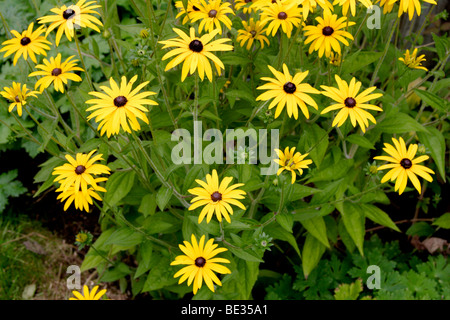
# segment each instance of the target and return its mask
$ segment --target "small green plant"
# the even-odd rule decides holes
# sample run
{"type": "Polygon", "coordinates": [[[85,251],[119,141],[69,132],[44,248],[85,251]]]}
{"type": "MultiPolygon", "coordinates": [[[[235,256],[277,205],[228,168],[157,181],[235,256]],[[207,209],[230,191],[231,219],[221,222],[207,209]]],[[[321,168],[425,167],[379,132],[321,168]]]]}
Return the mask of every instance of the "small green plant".
{"type": "Polygon", "coordinates": [[[17,170],[11,170],[6,173],[0,174],[0,214],[4,211],[8,202],[8,197],[17,197],[26,192],[27,190],[20,181],[16,180],[18,174],[17,170]]]}

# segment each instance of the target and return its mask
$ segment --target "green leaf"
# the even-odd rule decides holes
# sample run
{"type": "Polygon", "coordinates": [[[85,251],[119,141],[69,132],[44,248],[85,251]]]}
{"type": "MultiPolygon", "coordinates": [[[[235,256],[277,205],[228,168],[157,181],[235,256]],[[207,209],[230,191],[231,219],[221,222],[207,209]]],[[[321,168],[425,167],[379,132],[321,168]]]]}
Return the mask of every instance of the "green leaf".
{"type": "Polygon", "coordinates": [[[120,172],[116,172],[111,175],[108,180],[105,187],[107,191],[105,195],[105,201],[109,206],[114,207],[128,194],[132,187],[134,182],[135,175],[134,171],[122,171],[120,172]]]}
{"type": "Polygon", "coordinates": [[[396,231],[401,232],[400,230],[387,214],[376,206],[369,204],[360,204],[360,206],[366,217],[373,221],[374,222],[379,224],[390,228],[396,231]]]}
{"type": "Polygon", "coordinates": [[[342,218],[341,220],[340,218],[338,225],[338,231],[341,239],[344,244],[350,253],[352,253],[356,247],[352,239],[347,231],[342,218]]]}
{"type": "Polygon", "coordinates": [[[439,59],[444,60],[448,51],[449,49],[450,51],[450,42],[447,36],[445,35],[444,35],[441,37],[437,36],[436,34],[432,33],[433,40],[434,40],[437,53],[438,53],[439,59]]]}
{"type": "Polygon", "coordinates": [[[327,181],[331,181],[339,179],[345,176],[354,163],[354,159],[344,159],[340,161],[325,168],[316,171],[312,174],[312,178],[308,180],[308,183],[314,182],[327,181]]]}
{"type": "Polygon", "coordinates": [[[111,282],[116,281],[128,275],[132,272],[130,268],[125,264],[121,262],[116,266],[106,271],[100,279],[99,281],[106,282],[111,282]]]}
{"type": "Polygon", "coordinates": [[[330,248],[329,242],[327,237],[326,226],[325,222],[322,216],[318,216],[310,219],[304,220],[301,221],[301,223],[309,233],[322,243],[324,245],[328,248],[330,248]]]}
{"type": "Polygon", "coordinates": [[[364,67],[374,62],[379,60],[382,55],[382,52],[370,52],[358,51],[353,54],[348,56],[342,63],[342,72],[350,74],[360,70],[364,67]]]}
{"type": "Polygon", "coordinates": [[[146,219],[144,226],[145,230],[150,234],[164,233],[171,233],[175,232],[181,228],[182,221],[175,217],[165,212],[158,212],[146,219]]]}
{"type": "Polygon", "coordinates": [[[450,229],[450,212],[447,212],[435,220],[434,221],[432,224],[445,229],[450,229]]]}
{"type": "Polygon", "coordinates": [[[250,249],[233,248],[228,246],[228,250],[234,255],[241,259],[246,260],[244,261],[259,262],[264,262],[263,260],[259,258],[257,254],[250,249]]]}
{"type": "Polygon", "coordinates": [[[345,228],[358,249],[361,255],[364,256],[363,247],[365,232],[365,217],[358,206],[346,200],[343,204],[339,204],[335,205],[342,215],[342,218],[345,228]]]}
{"type": "Polygon", "coordinates": [[[365,137],[358,134],[353,134],[349,136],[345,139],[349,142],[357,145],[363,148],[371,149],[375,149],[374,145],[366,138],[365,137]]]}
{"type": "Polygon", "coordinates": [[[445,166],[445,160],[446,146],[445,139],[442,133],[437,129],[433,127],[429,127],[428,130],[429,133],[419,132],[417,133],[420,141],[427,147],[430,152],[431,156],[435,162],[438,169],[440,175],[444,182],[446,181],[445,166]]]}
{"type": "Polygon", "coordinates": [[[363,290],[362,280],[361,279],[357,279],[356,281],[350,284],[342,284],[338,286],[335,290],[334,298],[337,300],[357,300],[359,296],[359,295],[363,290]]]}
{"type": "Polygon", "coordinates": [[[302,268],[306,279],[313,269],[316,267],[325,251],[325,246],[318,240],[309,233],[306,237],[302,253],[302,268]]]}
{"type": "Polygon", "coordinates": [[[251,61],[247,56],[237,53],[233,52],[229,52],[224,54],[220,57],[220,58],[222,62],[226,65],[240,65],[245,66],[250,63],[251,63],[251,61]]]}
{"type": "Polygon", "coordinates": [[[153,247],[151,242],[147,240],[145,240],[145,241],[141,243],[139,250],[140,256],[139,260],[138,267],[135,273],[134,278],[135,279],[139,277],[143,274],[148,271],[151,265],[150,263],[151,261],[153,251],[153,247]]]}
{"type": "Polygon", "coordinates": [[[293,219],[292,214],[284,212],[282,212],[276,216],[276,221],[282,228],[291,233],[292,233],[293,221],[293,219]]]}
{"type": "Polygon", "coordinates": [[[309,152],[309,156],[313,161],[317,167],[319,167],[324,157],[329,144],[328,135],[326,131],[316,124],[309,125],[308,123],[304,125],[303,133],[299,141],[298,146],[299,151],[303,154],[309,152]]]}
{"type": "Polygon", "coordinates": [[[125,226],[118,229],[112,233],[110,237],[105,241],[105,245],[115,244],[116,245],[124,247],[131,247],[140,244],[143,240],[143,235],[130,228],[125,226]]]}
{"type": "Polygon", "coordinates": [[[292,187],[292,190],[290,194],[289,199],[290,202],[299,200],[309,196],[317,192],[322,192],[321,190],[298,184],[294,184],[292,187]]]}
{"type": "Polygon", "coordinates": [[[249,92],[245,90],[228,90],[230,91],[226,91],[225,94],[228,98],[230,97],[236,99],[242,99],[247,101],[251,103],[249,104],[255,105],[256,103],[255,97],[249,92]]]}
{"type": "Polygon", "coordinates": [[[288,232],[278,224],[276,224],[272,223],[265,227],[264,230],[268,235],[276,239],[277,239],[288,242],[295,250],[299,256],[300,257],[302,256],[301,255],[297,242],[295,238],[292,234],[288,232]]]}
{"type": "Polygon", "coordinates": [[[407,235],[412,236],[416,235],[417,236],[422,237],[426,237],[431,236],[434,232],[433,226],[432,228],[430,224],[429,224],[425,222],[416,222],[410,226],[406,232],[407,235]]]}
{"type": "Polygon", "coordinates": [[[430,106],[437,110],[438,111],[445,113],[449,111],[449,107],[450,105],[448,101],[428,91],[421,90],[419,89],[415,89],[414,91],[422,100],[425,104],[430,106]]]}
{"type": "Polygon", "coordinates": [[[165,208],[173,194],[173,190],[164,186],[160,186],[162,187],[158,190],[158,192],[156,196],[156,202],[158,206],[161,211],[164,211],[165,208]]]}
{"type": "Polygon", "coordinates": [[[170,265],[170,261],[168,257],[163,256],[158,262],[151,270],[148,275],[147,279],[143,288],[142,292],[152,291],[155,290],[159,290],[167,286],[173,285],[173,284],[177,283],[178,279],[175,279],[173,276],[177,270],[170,265]]]}
{"type": "Polygon", "coordinates": [[[387,117],[382,121],[376,124],[375,128],[380,131],[384,133],[401,133],[414,131],[419,132],[427,132],[427,129],[410,116],[402,112],[398,112],[394,114],[391,113],[389,117],[387,117]]]}
{"type": "Polygon", "coordinates": [[[145,217],[155,214],[156,210],[156,198],[155,194],[148,194],[143,197],[142,198],[141,203],[139,207],[138,212],[142,213],[145,217]]]}

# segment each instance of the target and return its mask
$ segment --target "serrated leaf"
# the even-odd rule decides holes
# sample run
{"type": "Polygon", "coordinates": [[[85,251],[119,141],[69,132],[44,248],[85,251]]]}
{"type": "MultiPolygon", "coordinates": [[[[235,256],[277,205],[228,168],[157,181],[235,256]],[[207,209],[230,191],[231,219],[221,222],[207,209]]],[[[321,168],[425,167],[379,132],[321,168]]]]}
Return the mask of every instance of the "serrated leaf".
{"type": "Polygon", "coordinates": [[[448,212],[446,213],[434,220],[432,224],[445,229],[450,229],[450,212],[448,212]]]}

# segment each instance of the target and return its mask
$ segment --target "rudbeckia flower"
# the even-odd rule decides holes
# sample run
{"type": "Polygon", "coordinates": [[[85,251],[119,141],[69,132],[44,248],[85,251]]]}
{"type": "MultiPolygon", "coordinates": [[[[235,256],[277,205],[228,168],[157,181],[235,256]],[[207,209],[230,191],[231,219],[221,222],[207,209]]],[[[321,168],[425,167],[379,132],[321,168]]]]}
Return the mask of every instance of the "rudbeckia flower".
{"type": "Polygon", "coordinates": [[[231,29],[232,23],[227,14],[234,14],[233,10],[230,7],[232,3],[226,2],[222,3],[222,0],[212,0],[208,1],[208,3],[204,0],[200,0],[196,6],[199,10],[191,13],[190,16],[191,22],[195,22],[201,19],[198,32],[201,33],[204,27],[206,32],[211,32],[216,29],[219,30],[219,33],[222,33],[222,29],[221,24],[222,23],[229,29],[231,29]]]}
{"type": "Polygon", "coordinates": [[[76,60],[71,60],[74,56],[70,57],[63,62],[61,62],[61,54],[58,54],[56,58],[50,57],[50,62],[46,59],[43,60],[44,64],[35,65],[37,69],[41,69],[43,71],[35,71],[28,75],[29,77],[34,76],[44,76],[38,80],[35,85],[35,89],[40,86],[40,92],[43,92],[44,89],[49,87],[53,82],[55,90],[64,93],[64,84],[67,84],[68,80],[76,81],[78,82],[82,81],[82,78],[76,74],[69,71],[85,71],[81,68],[76,66],[76,60]]]}
{"type": "Polygon", "coordinates": [[[141,129],[137,117],[148,124],[150,122],[144,112],[148,112],[148,109],[142,105],[159,105],[155,101],[145,98],[156,93],[148,91],[137,93],[150,82],[147,81],[142,83],[132,90],[133,83],[138,79],[136,75],[128,82],[124,75],[119,87],[112,77],[110,80],[110,88],[103,86],[99,87],[106,93],[94,92],[89,92],[89,94],[99,98],[86,101],[87,104],[94,104],[85,111],[95,111],[86,118],[89,120],[95,117],[95,122],[100,122],[98,127],[102,136],[106,131],[108,138],[113,134],[118,134],[121,127],[126,132],[131,133],[130,126],[132,130],[136,131],[141,129]]]}
{"type": "Polygon", "coordinates": [[[312,160],[308,159],[304,160],[308,156],[308,152],[302,155],[300,152],[295,152],[296,147],[292,147],[289,151],[289,147],[286,147],[284,152],[278,149],[275,149],[279,158],[273,160],[281,166],[277,172],[277,175],[279,175],[285,170],[291,172],[291,185],[295,182],[296,178],[296,174],[295,170],[297,170],[299,175],[303,175],[303,169],[307,169],[308,165],[312,163],[312,160]]]}
{"type": "Polygon", "coordinates": [[[238,30],[238,35],[236,41],[240,42],[240,47],[244,47],[245,43],[248,41],[246,48],[249,51],[254,41],[259,41],[261,45],[261,48],[264,48],[264,41],[269,45],[269,41],[267,37],[262,34],[265,32],[264,25],[259,21],[255,22],[252,17],[249,22],[243,21],[244,30],[242,29],[238,30]]]}
{"type": "Polygon", "coordinates": [[[386,143],[383,149],[390,156],[380,156],[374,157],[374,159],[387,161],[391,163],[380,166],[378,170],[392,169],[382,178],[381,183],[383,183],[389,180],[393,181],[396,180],[395,187],[395,191],[398,191],[401,196],[406,187],[408,179],[412,182],[417,191],[421,194],[421,185],[416,175],[421,177],[430,182],[433,180],[430,174],[434,174],[434,171],[424,166],[418,164],[429,159],[427,155],[420,156],[414,159],[414,158],[418,149],[418,144],[410,144],[407,150],[404,140],[400,136],[399,140],[392,138],[394,145],[386,143]]]}
{"type": "Polygon", "coordinates": [[[213,170],[212,175],[208,174],[206,176],[206,182],[198,179],[195,181],[202,186],[187,190],[188,192],[196,196],[196,197],[191,200],[191,205],[188,210],[193,210],[199,207],[204,206],[199,216],[198,223],[201,223],[205,216],[207,216],[207,223],[209,223],[214,213],[219,221],[222,221],[222,215],[229,224],[231,222],[229,214],[233,215],[233,210],[230,204],[235,205],[244,210],[246,209],[242,203],[235,199],[244,199],[245,191],[239,190],[235,188],[245,185],[241,183],[229,185],[233,178],[231,177],[226,177],[219,183],[218,175],[216,170],[213,170]]]}
{"type": "Polygon", "coordinates": [[[405,56],[404,58],[400,57],[398,60],[402,61],[408,68],[415,69],[421,69],[427,71],[429,70],[421,65],[422,61],[426,61],[425,56],[426,55],[421,55],[417,58],[417,53],[418,49],[416,47],[411,54],[409,50],[407,49],[404,55],[405,56]]]}
{"type": "Polygon", "coordinates": [[[17,112],[19,116],[22,116],[22,108],[26,103],[26,99],[31,96],[36,98],[36,94],[40,93],[36,91],[32,91],[26,87],[26,84],[22,85],[22,88],[20,83],[13,82],[12,87],[3,87],[4,91],[0,92],[3,97],[11,101],[8,111],[12,112],[15,107],[17,107],[17,112]]]}
{"type": "Polygon", "coordinates": [[[89,293],[89,289],[87,285],[83,285],[83,294],[77,291],[72,291],[72,294],[76,297],[72,297],[68,299],[71,300],[100,300],[101,297],[105,294],[107,290],[105,289],[102,290],[97,293],[99,286],[95,286],[89,293]]]}
{"type": "Polygon", "coordinates": [[[183,2],[184,1],[177,1],[175,2],[175,6],[179,11],[180,12],[176,15],[176,19],[177,18],[184,16],[183,21],[182,19],[182,24],[186,24],[191,18],[192,13],[200,10],[196,5],[198,1],[196,0],[189,0],[187,4],[187,8],[184,7],[183,2]]]}
{"type": "Polygon", "coordinates": [[[290,74],[286,64],[283,64],[283,73],[276,70],[272,67],[268,66],[269,68],[276,78],[262,77],[261,80],[268,81],[270,82],[256,88],[259,90],[268,90],[256,98],[257,101],[260,100],[266,101],[267,100],[273,99],[268,108],[271,109],[277,105],[275,115],[275,119],[279,116],[285,106],[289,117],[295,116],[293,117],[298,120],[298,109],[299,107],[307,119],[309,116],[309,112],[306,104],[318,109],[316,102],[307,94],[320,94],[320,91],[314,88],[310,85],[302,82],[306,77],[310,71],[296,73],[293,78],[290,74]]]}
{"type": "MultiPolygon", "coordinates": [[[[337,4],[342,7],[342,13],[345,17],[347,15],[349,8],[353,17],[354,16],[356,15],[356,1],[358,0],[336,0],[333,2],[333,6],[337,4]]],[[[372,2],[369,0],[359,0],[357,1],[361,3],[367,8],[368,8],[372,6],[372,2]]]]}
{"type": "Polygon", "coordinates": [[[184,245],[179,245],[179,247],[185,255],[178,255],[170,265],[187,265],[177,272],[174,276],[174,278],[181,276],[178,283],[180,284],[187,280],[188,287],[193,283],[193,293],[196,294],[198,290],[202,287],[203,281],[212,292],[214,292],[214,283],[220,286],[223,286],[221,282],[214,272],[222,274],[229,274],[232,272],[226,267],[221,265],[221,263],[230,263],[229,259],[214,257],[218,254],[228,250],[225,248],[217,248],[218,244],[213,244],[214,239],[210,239],[205,243],[205,234],[201,237],[198,244],[195,235],[191,235],[191,243],[184,241],[184,245]]]}
{"type": "Polygon", "coordinates": [[[234,4],[235,6],[235,10],[238,11],[242,9],[242,11],[245,15],[246,13],[250,14],[253,11],[257,11],[255,10],[257,9],[252,6],[254,2],[256,2],[256,0],[254,1],[250,0],[235,0],[234,4]]]}
{"type": "Polygon", "coordinates": [[[333,11],[334,8],[332,4],[327,0],[297,0],[298,5],[302,5],[302,14],[303,20],[307,21],[306,20],[310,12],[314,12],[318,5],[324,9],[327,9],[333,11]]]}
{"type": "MultiPolygon", "coordinates": [[[[89,212],[89,205],[93,205],[93,198],[99,201],[102,201],[102,198],[95,192],[97,191],[106,192],[106,189],[97,185],[95,190],[90,187],[85,191],[79,190],[77,191],[73,185],[66,190],[61,186],[55,191],[60,193],[57,198],[57,200],[61,200],[61,202],[67,201],[64,206],[64,211],[66,211],[70,206],[73,203],[76,209],[79,210],[89,212]]],[[[97,183],[108,180],[106,178],[97,178],[94,183],[97,183]]]]}
{"type": "Polygon", "coordinates": [[[215,41],[211,41],[220,31],[217,29],[200,37],[195,37],[195,28],[190,28],[190,35],[185,34],[182,30],[175,28],[173,30],[181,37],[158,42],[164,44],[163,49],[173,47],[177,47],[164,55],[162,59],[163,61],[169,58],[177,56],[167,64],[165,71],[169,70],[184,61],[182,71],[181,81],[184,81],[189,72],[192,74],[198,69],[199,77],[203,80],[205,74],[212,83],[212,69],[208,59],[212,60],[220,76],[221,70],[225,68],[222,62],[218,57],[211,53],[213,51],[229,51],[233,50],[233,45],[223,44],[231,39],[223,38],[215,41]]]}
{"type": "Polygon", "coordinates": [[[268,24],[266,32],[269,36],[271,32],[273,37],[281,26],[284,33],[286,33],[288,38],[290,38],[292,33],[293,27],[298,27],[301,22],[301,16],[300,9],[295,1],[291,1],[281,2],[278,0],[270,6],[262,8],[261,19],[261,24],[268,24]]]}
{"type": "Polygon", "coordinates": [[[345,29],[347,25],[351,26],[356,23],[348,21],[346,17],[342,17],[338,19],[337,15],[333,14],[328,10],[324,10],[323,18],[317,16],[316,20],[320,23],[316,26],[308,26],[304,27],[306,37],[305,44],[311,43],[309,49],[309,53],[315,51],[319,51],[319,57],[322,57],[325,52],[326,57],[330,55],[332,50],[340,54],[341,52],[339,41],[348,47],[349,43],[344,37],[353,40],[353,36],[348,32],[340,29],[345,29]]]}
{"type": "Polygon", "coordinates": [[[369,124],[368,120],[376,124],[375,118],[368,112],[364,109],[380,111],[384,111],[380,107],[371,104],[367,104],[370,100],[377,99],[383,95],[380,93],[375,93],[371,94],[376,88],[375,86],[369,88],[358,94],[362,84],[354,78],[352,78],[349,84],[337,75],[334,75],[339,88],[324,86],[322,84],[321,88],[325,90],[322,94],[338,102],[324,109],[320,114],[324,114],[334,110],[341,109],[333,121],[332,126],[337,125],[339,128],[349,116],[353,127],[358,123],[364,133],[369,124]]]}
{"type": "Polygon", "coordinates": [[[36,55],[47,55],[46,50],[50,50],[49,44],[51,44],[45,37],[40,35],[46,31],[44,25],[33,31],[34,23],[31,23],[27,30],[23,31],[22,34],[14,30],[11,30],[12,35],[15,37],[2,43],[3,47],[0,52],[5,52],[4,57],[5,58],[14,53],[13,65],[16,65],[17,61],[23,55],[24,61],[29,56],[34,63],[37,63],[36,55]]]}
{"type": "Polygon", "coordinates": [[[328,56],[329,62],[331,65],[338,66],[342,63],[342,59],[341,55],[337,53],[331,52],[330,56],[328,56]]]}
{"type": "Polygon", "coordinates": [[[53,12],[56,15],[50,15],[39,18],[38,17],[39,23],[51,23],[46,32],[46,37],[53,29],[58,28],[56,36],[56,46],[58,46],[62,36],[64,33],[70,42],[74,36],[74,29],[88,27],[100,33],[100,29],[96,25],[103,26],[100,20],[90,14],[95,14],[99,15],[99,13],[92,9],[100,8],[100,5],[94,5],[97,1],[91,1],[85,4],[86,0],[79,0],[76,5],[70,5],[68,8],[65,4],[59,8],[54,8],[49,11],[53,12]]]}
{"type": "MultiPolygon", "coordinates": [[[[421,12],[421,1],[419,0],[400,0],[399,6],[398,17],[399,17],[404,13],[408,12],[409,20],[412,20],[413,17],[415,12],[417,12],[417,16],[420,16],[421,12]]],[[[423,2],[425,2],[436,5],[436,1],[432,0],[423,0],[423,2]]],[[[393,5],[399,0],[392,0],[390,1],[389,1],[388,5],[393,5]]]]}
{"type": "Polygon", "coordinates": [[[96,181],[93,176],[103,174],[110,174],[110,168],[102,164],[96,164],[95,162],[103,159],[101,153],[91,158],[91,156],[97,151],[93,149],[89,154],[77,153],[75,159],[69,155],[64,156],[68,162],[61,166],[55,167],[51,175],[57,175],[57,177],[53,180],[60,183],[63,193],[69,190],[72,186],[75,193],[80,190],[86,193],[89,184],[96,190],[99,190],[96,181]]]}

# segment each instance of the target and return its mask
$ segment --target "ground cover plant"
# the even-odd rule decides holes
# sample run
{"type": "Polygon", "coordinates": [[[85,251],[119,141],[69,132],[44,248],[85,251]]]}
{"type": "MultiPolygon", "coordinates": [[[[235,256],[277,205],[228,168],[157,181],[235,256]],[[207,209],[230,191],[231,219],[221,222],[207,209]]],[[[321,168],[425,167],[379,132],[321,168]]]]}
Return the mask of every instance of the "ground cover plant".
{"type": "MultiPolygon", "coordinates": [[[[446,231],[450,226],[448,191],[449,92],[448,63],[450,48],[445,0],[389,0],[377,2],[349,0],[256,0],[250,1],[194,0],[172,1],[142,0],[82,0],[71,3],[57,0],[7,1],[0,2],[1,36],[0,107],[0,149],[3,153],[24,148],[32,159],[44,155],[34,178],[33,197],[58,203],[54,215],[99,215],[96,231],[80,226],[73,243],[86,252],[80,271],[97,271],[96,284],[72,293],[71,299],[101,299],[109,296],[102,284],[115,283],[132,297],[160,299],[449,299],[448,257],[449,247],[446,231]],[[367,289],[369,266],[379,266],[381,288],[367,289]]],[[[14,169],[0,175],[0,211],[10,199],[25,194],[14,169]]]]}

